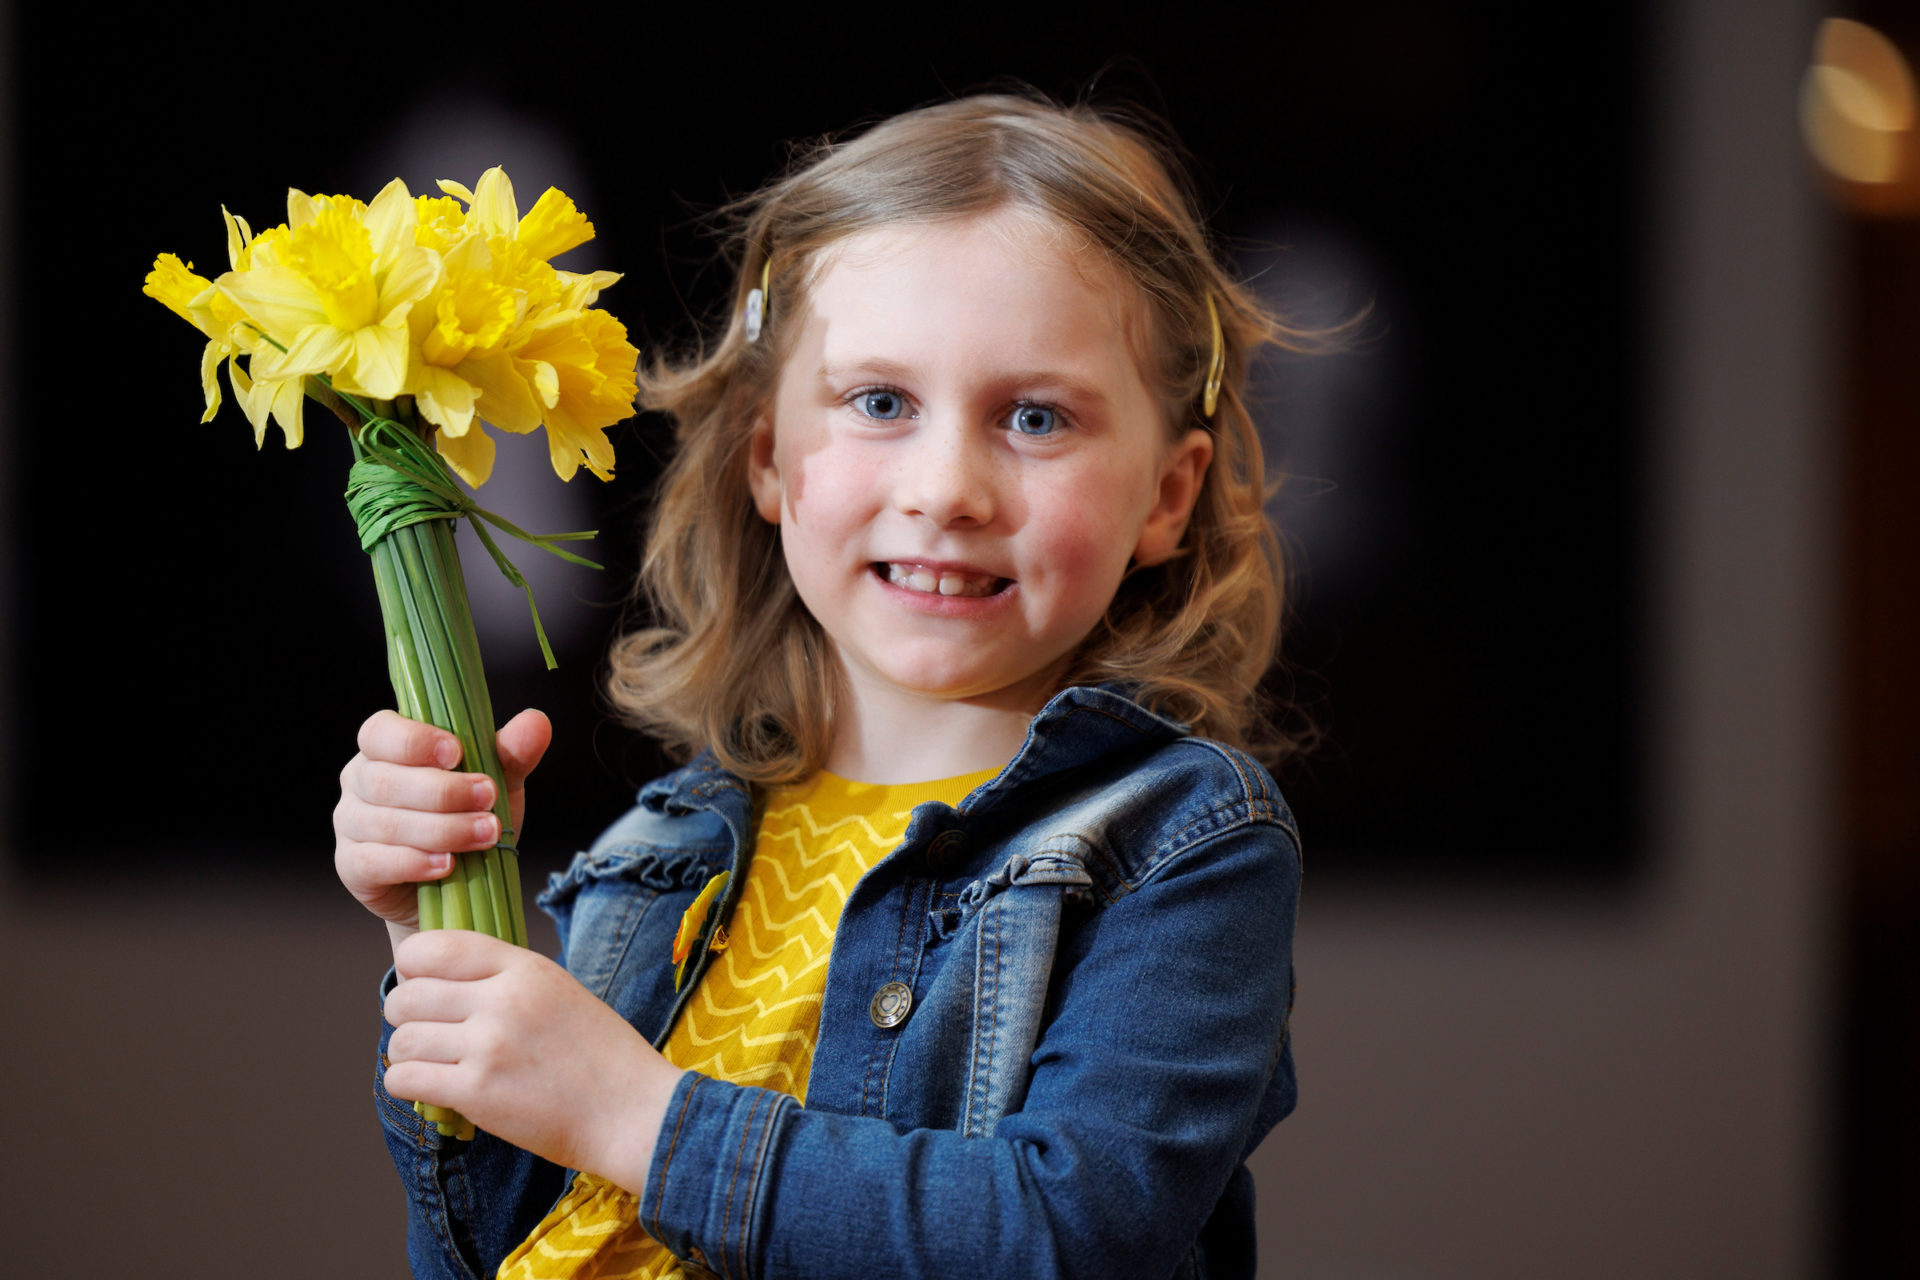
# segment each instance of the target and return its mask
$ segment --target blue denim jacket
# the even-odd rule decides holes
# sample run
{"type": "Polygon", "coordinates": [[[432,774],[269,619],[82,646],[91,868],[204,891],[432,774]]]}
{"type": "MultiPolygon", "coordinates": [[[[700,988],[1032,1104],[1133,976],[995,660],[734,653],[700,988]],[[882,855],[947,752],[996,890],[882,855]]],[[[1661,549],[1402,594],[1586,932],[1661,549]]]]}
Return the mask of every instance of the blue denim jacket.
{"type": "MultiPolygon", "coordinates": [[[[643,1192],[642,1225],[691,1267],[726,1277],[1252,1276],[1254,1195],[1244,1159],[1296,1102],[1287,1024],[1292,1000],[1291,946],[1300,875],[1295,825],[1270,776],[1243,753],[1187,733],[1109,687],[1066,689],[1040,712],[1010,765],[954,808],[931,802],[915,811],[903,841],[852,890],[834,940],[807,1102],[688,1073],[673,1096],[643,1192]],[[896,983],[911,995],[903,1019],[884,1009],[875,996],[896,983]]],[[[734,903],[712,913],[682,993],[674,992],[670,945],[685,906],[715,872],[730,868],[736,893],[753,843],[754,794],[705,756],[640,791],[639,804],[551,882],[539,903],[557,920],[568,970],[659,1045],[706,967],[707,943],[734,903]]],[[[471,1143],[440,1138],[376,1081],[380,1117],[409,1201],[409,1254],[416,1277],[489,1277],[563,1191],[570,1173],[481,1132],[471,1143]]]]}

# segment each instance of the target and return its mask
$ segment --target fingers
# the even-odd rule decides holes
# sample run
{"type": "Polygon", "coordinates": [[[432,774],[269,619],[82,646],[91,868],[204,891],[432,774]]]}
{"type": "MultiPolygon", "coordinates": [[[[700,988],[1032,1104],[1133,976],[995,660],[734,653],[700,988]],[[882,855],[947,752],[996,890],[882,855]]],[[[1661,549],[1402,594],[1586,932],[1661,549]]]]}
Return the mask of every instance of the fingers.
{"type": "Polygon", "coordinates": [[[459,1108],[455,1099],[461,1080],[458,1064],[423,1061],[392,1061],[385,1074],[385,1086],[392,1097],[409,1102],[422,1102],[459,1108]]]}
{"type": "MultiPolygon", "coordinates": [[[[406,1043],[388,1051],[392,1058],[434,1056],[430,1053],[416,1052],[415,1046],[427,1044],[444,1045],[450,1043],[445,1036],[424,1031],[420,1028],[463,1022],[473,1011],[476,1001],[472,983],[430,976],[414,976],[400,983],[387,996],[382,1010],[387,1022],[396,1028],[394,1039],[407,1035],[406,1043]]],[[[455,1055],[436,1058],[442,1061],[456,1061],[455,1055]]]]}
{"type": "Polygon", "coordinates": [[[441,879],[452,870],[451,852],[431,852],[414,847],[342,841],[336,844],[336,872],[343,883],[356,890],[373,890],[441,879]]]}
{"type": "Polygon", "coordinates": [[[357,740],[360,750],[366,757],[399,764],[450,769],[460,761],[461,750],[458,739],[449,731],[403,717],[391,710],[382,710],[367,719],[361,726],[357,740]]]}
{"type": "Polygon", "coordinates": [[[552,727],[547,715],[531,707],[518,714],[497,732],[497,749],[507,787],[510,791],[519,788],[537,765],[551,743],[552,727]]]}
{"type": "Polygon", "coordinates": [[[409,1020],[400,1022],[390,1037],[387,1051],[390,1064],[402,1061],[456,1063],[462,1060],[465,1039],[462,1028],[456,1023],[421,1020],[409,1020]]]}
{"type": "Polygon", "coordinates": [[[362,801],[350,794],[344,795],[335,812],[335,831],[341,839],[356,843],[406,847],[427,853],[483,850],[491,847],[499,837],[499,821],[492,813],[467,811],[447,813],[388,807],[362,801]]]}
{"type": "Polygon", "coordinates": [[[494,976],[530,953],[505,941],[477,932],[459,929],[439,929],[418,933],[404,940],[395,950],[395,967],[405,981],[389,998],[389,1004],[417,978],[436,978],[456,982],[471,982],[494,976]]]}
{"type": "Polygon", "coordinates": [[[363,754],[352,759],[342,772],[342,787],[369,805],[441,812],[484,811],[491,808],[495,798],[493,781],[483,774],[448,772],[435,767],[410,766],[372,759],[363,754]]]}

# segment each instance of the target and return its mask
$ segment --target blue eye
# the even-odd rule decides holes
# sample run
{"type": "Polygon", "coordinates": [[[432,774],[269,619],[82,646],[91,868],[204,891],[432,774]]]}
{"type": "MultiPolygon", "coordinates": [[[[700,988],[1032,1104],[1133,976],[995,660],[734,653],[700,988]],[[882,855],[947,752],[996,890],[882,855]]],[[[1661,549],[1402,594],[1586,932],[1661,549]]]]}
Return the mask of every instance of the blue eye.
{"type": "Polygon", "coordinates": [[[896,392],[884,390],[861,392],[855,398],[854,402],[861,412],[872,418],[883,420],[899,419],[905,408],[904,397],[896,392]]]}
{"type": "Polygon", "coordinates": [[[1034,436],[1044,436],[1052,433],[1060,426],[1058,411],[1045,406],[1026,404],[1015,407],[1011,416],[1009,424],[1015,432],[1034,436]]]}

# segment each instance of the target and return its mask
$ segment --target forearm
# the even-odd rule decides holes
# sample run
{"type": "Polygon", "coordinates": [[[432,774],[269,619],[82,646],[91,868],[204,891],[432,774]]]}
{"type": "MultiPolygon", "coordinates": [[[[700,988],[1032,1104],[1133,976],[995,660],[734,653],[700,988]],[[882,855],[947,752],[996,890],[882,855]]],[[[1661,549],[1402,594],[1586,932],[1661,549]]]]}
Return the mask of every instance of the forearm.
{"type": "Polygon", "coordinates": [[[1211,1211],[1238,1159],[1175,1154],[1157,1167],[1128,1169],[1093,1132],[1054,1131],[1042,1142],[1028,1136],[967,1139],[952,1131],[919,1129],[903,1133],[883,1120],[807,1111],[785,1095],[696,1078],[683,1083],[670,1108],[641,1208],[641,1226],[681,1257],[701,1257],[718,1273],[768,1280],[791,1276],[827,1280],[884,1274],[911,1278],[998,1274],[1045,1278],[1171,1274],[1211,1211]]]}

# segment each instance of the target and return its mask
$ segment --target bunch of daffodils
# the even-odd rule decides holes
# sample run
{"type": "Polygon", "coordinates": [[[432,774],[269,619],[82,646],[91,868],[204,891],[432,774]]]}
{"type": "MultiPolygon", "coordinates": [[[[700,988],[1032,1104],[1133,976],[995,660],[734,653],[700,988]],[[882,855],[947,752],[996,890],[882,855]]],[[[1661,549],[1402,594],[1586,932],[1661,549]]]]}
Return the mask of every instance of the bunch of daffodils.
{"type": "Polygon", "coordinates": [[[233,389],[261,442],[271,419],[294,448],[302,442],[307,379],[325,376],[335,391],[377,402],[408,397],[448,466],[470,485],[481,486],[491,473],[495,450],[480,421],[521,434],[545,426],[553,467],[564,481],[582,465],[604,480],[611,477],[614,455],[604,429],[632,414],[637,354],[618,319],[592,305],[618,275],[559,271],[548,260],[593,238],[593,227],[567,196],[550,187],[523,217],[505,172],[494,167],[470,190],[450,180],[439,183],[446,195],[413,197],[397,178],[368,205],[349,197],[289,193],[287,222],[258,234],[224,208],[231,270],[210,282],[173,254],[160,254],[144,289],[207,335],[201,374],[210,421],[220,403],[217,369],[226,360],[233,389]]]}
{"type": "MultiPolygon", "coordinates": [[[[494,850],[460,855],[447,879],[418,886],[420,927],[471,928],[526,945],[516,848],[494,736],[494,721],[453,533],[453,521],[467,517],[503,573],[525,591],[526,584],[489,534],[487,525],[576,563],[592,565],[555,544],[594,534],[533,535],[475,504],[453,478],[477,488],[491,475],[496,450],[482,423],[521,434],[544,427],[554,470],[565,481],[583,465],[602,480],[611,478],[614,456],[605,429],[632,414],[638,354],[619,321],[593,304],[618,275],[559,271],[548,260],[591,239],[594,228],[563,193],[549,188],[523,217],[506,174],[495,167],[472,189],[443,180],[441,196],[415,198],[397,179],[370,202],[290,191],[287,222],[256,235],[244,220],[224,211],[230,270],[210,281],[172,253],[159,255],[143,289],[197,328],[207,339],[201,363],[207,422],[219,410],[221,364],[260,444],[274,422],[291,448],[304,442],[304,402],[313,398],[346,423],[353,456],[346,497],[371,560],[385,624],[388,666],[400,712],[456,733],[466,766],[494,777],[501,838],[494,850]]],[[[471,1137],[472,1126],[454,1112],[420,1107],[445,1135],[471,1137]]],[[[533,624],[549,666],[555,663],[535,610],[533,624]]]]}

